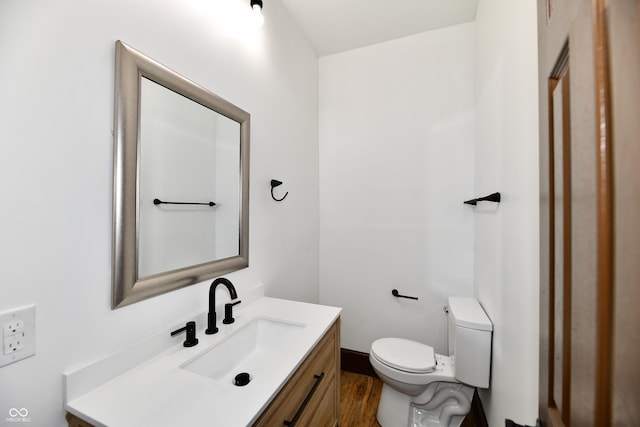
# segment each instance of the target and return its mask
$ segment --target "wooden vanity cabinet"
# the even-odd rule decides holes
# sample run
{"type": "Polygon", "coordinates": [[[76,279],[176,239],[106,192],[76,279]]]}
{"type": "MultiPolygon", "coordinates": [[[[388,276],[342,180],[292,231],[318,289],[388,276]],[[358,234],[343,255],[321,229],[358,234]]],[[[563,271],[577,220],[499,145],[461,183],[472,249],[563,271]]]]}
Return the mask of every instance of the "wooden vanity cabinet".
{"type": "Polygon", "coordinates": [[[339,343],[340,331],[339,318],[328,331],[254,424],[255,427],[288,426],[295,426],[334,427],[338,425],[339,413],[340,347],[339,343]]]}
{"type": "Polygon", "coordinates": [[[66,418],[69,427],[94,427],[93,425],[81,419],[70,413],[66,413],[66,418]]]}
{"type": "MultiPolygon", "coordinates": [[[[292,426],[334,427],[338,425],[340,401],[339,396],[340,382],[340,319],[338,318],[265,410],[254,424],[255,427],[292,426]]],[[[66,418],[70,427],[92,427],[92,425],[67,412],[66,418]]]]}

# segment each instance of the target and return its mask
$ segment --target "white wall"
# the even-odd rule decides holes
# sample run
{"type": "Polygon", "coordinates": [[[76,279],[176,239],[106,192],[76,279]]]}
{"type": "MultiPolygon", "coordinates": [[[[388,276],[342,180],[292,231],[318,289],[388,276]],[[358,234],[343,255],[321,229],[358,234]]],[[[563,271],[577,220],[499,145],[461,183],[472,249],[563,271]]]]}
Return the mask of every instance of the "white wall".
{"type": "Polygon", "coordinates": [[[374,339],[386,336],[405,337],[432,344],[438,352],[446,352],[446,319],[443,309],[448,295],[473,295],[473,210],[462,202],[473,195],[473,136],[474,24],[468,23],[320,58],[320,120],[320,303],[342,306],[342,347],[367,353],[374,339]],[[420,297],[419,302],[391,297],[394,288],[405,294],[420,297]]]}
{"type": "Polygon", "coordinates": [[[114,62],[114,43],[118,38],[249,112],[252,116],[250,268],[227,275],[237,286],[240,297],[247,288],[263,280],[269,295],[314,302],[318,297],[318,193],[317,106],[318,60],[278,0],[265,1],[265,24],[259,33],[249,34],[242,28],[248,1],[181,0],[93,1],[73,0],[1,0],[0,7],[0,159],[1,230],[0,245],[0,312],[34,302],[37,306],[37,356],[0,368],[0,426],[11,408],[28,408],[32,426],[63,426],[62,372],[85,364],[207,308],[208,283],[196,285],[114,311],[110,311],[114,62]],[[281,204],[271,201],[269,179],[281,179],[290,196],[281,204]]]}
{"type": "Polygon", "coordinates": [[[481,207],[475,217],[475,293],[494,324],[491,389],[480,394],[490,426],[500,426],[507,417],[521,424],[534,425],[537,417],[538,381],[538,259],[538,177],[537,30],[535,1],[483,0],[479,2],[476,19],[476,103],[475,194],[487,194],[499,190],[504,198],[498,207],[481,207]]]}

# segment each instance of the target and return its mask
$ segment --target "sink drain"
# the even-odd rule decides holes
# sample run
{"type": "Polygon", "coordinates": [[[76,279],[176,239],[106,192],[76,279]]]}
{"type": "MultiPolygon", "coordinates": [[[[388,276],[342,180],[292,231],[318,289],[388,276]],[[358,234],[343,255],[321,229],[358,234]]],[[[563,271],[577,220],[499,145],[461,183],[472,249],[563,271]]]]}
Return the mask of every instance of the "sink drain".
{"type": "Polygon", "coordinates": [[[234,381],[234,385],[239,386],[243,386],[247,385],[250,381],[251,379],[249,373],[244,372],[236,375],[234,381]]]}

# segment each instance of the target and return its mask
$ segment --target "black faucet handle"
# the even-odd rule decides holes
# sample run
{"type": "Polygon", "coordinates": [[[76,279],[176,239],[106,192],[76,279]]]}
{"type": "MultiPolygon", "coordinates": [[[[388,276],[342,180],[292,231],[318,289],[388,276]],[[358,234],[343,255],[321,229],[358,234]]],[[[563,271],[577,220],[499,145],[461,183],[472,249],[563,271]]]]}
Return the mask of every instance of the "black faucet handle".
{"type": "Polygon", "coordinates": [[[190,347],[194,346],[198,344],[198,340],[196,337],[196,322],[194,321],[187,322],[185,327],[183,327],[171,332],[171,336],[176,335],[186,330],[186,338],[183,344],[186,347],[190,347]]]}
{"type": "Polygon", "coordinates": [[[232,303],[226,303],[225,306],[225,317],[223,320],[223,324],[229,324],[234,323],[235,319],[233,317],[233,306],[237,305],[237,304],[241,303],[241,299],[232,303]]]}

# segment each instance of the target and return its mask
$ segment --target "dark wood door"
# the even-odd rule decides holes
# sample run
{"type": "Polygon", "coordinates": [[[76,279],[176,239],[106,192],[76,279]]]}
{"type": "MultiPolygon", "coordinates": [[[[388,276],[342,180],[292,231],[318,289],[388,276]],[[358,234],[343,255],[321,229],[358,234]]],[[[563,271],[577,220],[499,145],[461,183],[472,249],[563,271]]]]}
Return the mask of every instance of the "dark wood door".
{"type": "Polygon", "coordinates": [[[640,300],[640,61],[639,0],[585,0],[573,2],[541,0],[539,4],[540,84],[547,89],[541,95],[540,122],[541,226],[540,257],[540,418],[546,426],[640,426],[640,310],[635,308],[640,300]]]}

